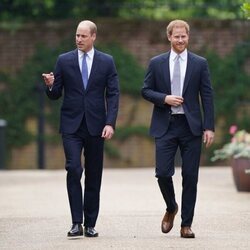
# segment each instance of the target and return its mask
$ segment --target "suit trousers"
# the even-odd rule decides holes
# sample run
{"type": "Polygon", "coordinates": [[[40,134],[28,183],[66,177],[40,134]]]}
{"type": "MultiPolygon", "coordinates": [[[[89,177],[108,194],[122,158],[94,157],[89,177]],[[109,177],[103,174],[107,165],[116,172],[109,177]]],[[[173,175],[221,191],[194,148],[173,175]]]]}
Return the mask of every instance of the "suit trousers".
{"type": "Polygon", "coordinates": [[[182,219],[181,226],[191,226],[193,219],[197,193],[197,187],[199,166],[200,160],[202,136],[194,136],[191,131],[187,121],[185,115],[181,114],[182,115],[171,115],[168,130],[162,137],[155,139],[156,147],[156,175],[160,189],[166,204],[168,212],[173,212],[176,207],[176,202],[173,182],[172,177],[175,172],[175,157],[178,147],[180,148],[182,163],[182,198],[181,215],[182,219]]]}
{"type": "Polygon", "coordinates": [[[85,120],[84,118],[81,125],[75,134],[63,134],[62,137],[66,162],[65,168],[67,171],[67,189],[72,219],[72,223],[83,223],[83,214],[84,216],[84,226],[91,227],[95,226],[99,211],[100,193],[103,165],[103,157],[104,139],[100,136],[91,136],[88,131],[85,120]],[[83,171],[85,176],[84,185],[84,194],[82,194],[82,190],[81,179],[83,171]],[[82,152],[84,156],[82,165],[82,152]]]}

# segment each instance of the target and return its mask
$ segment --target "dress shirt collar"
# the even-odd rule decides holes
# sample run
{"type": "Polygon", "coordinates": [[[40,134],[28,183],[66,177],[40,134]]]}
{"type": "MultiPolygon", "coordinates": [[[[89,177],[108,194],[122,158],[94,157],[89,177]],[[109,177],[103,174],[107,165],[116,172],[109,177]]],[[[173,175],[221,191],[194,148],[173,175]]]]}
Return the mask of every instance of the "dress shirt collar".
{"type": "Polygon", "coordinates": [[[184,61],[188,60],[187,59],[187,49],[185,49],[182,53],[178,54],[173,50],[171,48],[170,56],[170,60],[174,62],[176,58],[177,55],[179,55],[181,60],[184,61]]]}
{"type": "MultiPolygon", "coordinates": [[[[88,56],[90,60],[91,59],[92,62],[94,55],[94,48],[93,46],[91,50],[87,52],[87,58],[88,56]]],[[[80,50],[78,50],[79,55],[82,59],[83,57],[85,52],[84,52],[80,50]]]]}

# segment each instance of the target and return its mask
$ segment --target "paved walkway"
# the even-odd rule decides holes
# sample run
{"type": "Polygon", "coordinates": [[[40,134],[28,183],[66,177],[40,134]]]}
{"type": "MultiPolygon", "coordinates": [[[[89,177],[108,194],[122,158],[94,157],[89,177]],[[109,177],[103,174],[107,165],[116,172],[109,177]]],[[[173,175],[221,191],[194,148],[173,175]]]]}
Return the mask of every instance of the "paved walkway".
{"type": "MultiPolygon", "coordinates": [[[[170,233],[165,235],[160,232],[160,223],[165,210],[162,198],[158,188],[153,169],[105,169],[104,172],[101,196],[101,206],[99,218],[96,228],[99,232],[100,237],[91,239],[82,237],[78,239],[67,239],[66,234],[71,224],[65,184],[65,170],[54,170],[36,171],[32,170],[14,171],[0,171],[0,249],[17,250],[38,250],[66,250],[77,249],[104,250],[108,249],[117,250],[140,250],[189,249],[195,249],[199,250],[206,249],[250,249],[250,193],[240,193],[235,190],[230,169],[226,167],[218,168],[212,168],[202,167],[200,173],[198,197],[195,216],[192,228],[196,234],[196,239],[184,239],[179,237],[180,223],[180,213],[177,214],[174,227],[170,233]]],[[[181,194],[181,182],[180,171],[178,168],[175,175],[176,196],[179,203],[181,194]]]]}

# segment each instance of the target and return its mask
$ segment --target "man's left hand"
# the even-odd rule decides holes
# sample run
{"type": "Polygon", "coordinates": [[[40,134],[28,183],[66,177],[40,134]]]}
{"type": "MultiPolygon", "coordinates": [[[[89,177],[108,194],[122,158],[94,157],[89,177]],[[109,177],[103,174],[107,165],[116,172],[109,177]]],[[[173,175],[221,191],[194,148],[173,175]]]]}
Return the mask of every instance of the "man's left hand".
{"type": "Polygon", "coordinates": [[[210,130],[205,130],[203,136],[203,141],[205,144],[207,149],[213,142],[214,138],[214,132],[210,130]]]}
{"type": "Polygon", "coordinates": [[[103,130],[102,135],[103,138],[106,139],[111,139],[114,133],[114,130],[112,126],[108,125],[106,125],[103,130]]]}

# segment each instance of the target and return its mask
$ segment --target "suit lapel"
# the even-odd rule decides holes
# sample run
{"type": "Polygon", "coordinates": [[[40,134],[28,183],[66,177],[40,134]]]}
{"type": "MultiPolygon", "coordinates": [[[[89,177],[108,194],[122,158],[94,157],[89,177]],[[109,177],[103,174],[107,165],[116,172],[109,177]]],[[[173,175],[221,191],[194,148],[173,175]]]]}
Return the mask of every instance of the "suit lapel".
{"type": "Polygon", "coordinates": [[[171,84],[170,77],[169,62],[169,58],[170,52],[167,52],[162,58],[161,64],[161,68],[164,81],[165,86],[167,87],[167,90],[170,94],[171,92],[171,84]]]}
{"type": "Polygon", "coordinates": [[[94,56],[92,64],[91,71],[89,76],[88,83],[86,90],[86,92],[87,92],[91,84],[93,79],[97,73],[98,67],[101,67],[99,66],[100,64],[100,55],[98,51],[96,50],[95,49],[94,56]]]}
{"type": "Polygon", "coordinates": [[[187,63],[186,74],[184,79],[184,83],[182,95],[184,95],[188,85],[190,78],[192,74],[193,68],[194,66],[193,59],[192,55],[188,52],[187,63]]]}
{"type": "Polygon", "coordinates": [[[79,83],[77,82],[81,83],[82,90],[85,91],[84,88],[82,77],[81,71],[79,66],[78,55],[78,51],[77,49],[73,51],[72,61],[73,65],[74,73],[75,71],[76,82],[79,83]]]}

